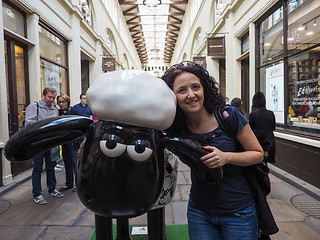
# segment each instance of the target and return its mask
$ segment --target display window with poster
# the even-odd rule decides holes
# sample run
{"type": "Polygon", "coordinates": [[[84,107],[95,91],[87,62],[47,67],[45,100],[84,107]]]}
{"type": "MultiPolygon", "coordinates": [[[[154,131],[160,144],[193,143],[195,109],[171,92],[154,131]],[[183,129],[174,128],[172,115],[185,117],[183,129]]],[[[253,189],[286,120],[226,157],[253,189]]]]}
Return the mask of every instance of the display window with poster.
{"type": "Polygon", "coordinates": [[[68,88],[67,69],[68,69],[67,62],[67,41],[56,33],[50,29],[45,25],[41,23],[39,27],[40,29],[39,33],[40,53],[40,60],[41,82],[41,89],[44,89],[46,87],[52,87],[56,88],[58,94],[62,93],[69,94],[68,88]]]}
{"type": "Polygon", "coordinates": [[[257,70],[257,80],[258,90],[262,91],[266,94],[267,108],[275,112],[277,126],[286,129],[320,135],[320,29],[318,24],[320,24],[320,1],[311,0],[299,1],[290,0],[292,1],[280,1],[261,19],[257,23],[257,33],[259,45],[259,56],[256,62],[257,70]]]}

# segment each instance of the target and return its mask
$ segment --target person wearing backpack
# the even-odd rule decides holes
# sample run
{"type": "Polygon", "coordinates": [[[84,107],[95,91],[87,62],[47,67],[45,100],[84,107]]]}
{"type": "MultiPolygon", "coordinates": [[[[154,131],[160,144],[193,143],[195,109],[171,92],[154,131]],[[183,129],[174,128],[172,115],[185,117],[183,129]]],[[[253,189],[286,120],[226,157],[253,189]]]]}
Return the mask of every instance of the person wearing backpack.
{"type": "Polygon", "coordinates": [[[251,190],[244,171],[242,167],[256,164],[263,161],[263,150],[251,129],[247,119],[233,107],[225,105],[225,100],[219,91],[219,87],[216,81],[210,76],[208,72],[199,65],[189,61],[184,61],[170,67],[165,73],[162,78],[173,91],[177,99],[177,107],[175,120],[171,127],[165,131],[169,135],[186,137],[199,141],[208,153],[199,159],[209,168],[223,167],[223,176],[220,182],[214,186],[202,180],[191,170],[192,185],[190,192],[187,214],[190,240],[229,239],[258,240],[258,220],[254,194],[251,190]],[[242,152],[238,150],[236,140],[230,137],[220,128],[214,112],[217,108],[221,109],[224,118],[236,135],[243,148],[242,152]]]}
{"type": "MultiPolygon", "coordinates": [[[[51,159],[51,151],[49,150],[38,155],[33,158],[32,184],[32,192],[35,203],[42,205],[47,203],[47,202],[41,193],[42,192],[41,181],[41,174],[43,166],[43,162],[45,158],[45,166],[47,178],[47,184],[49,196],[60,198],[65,196],[56,189],[56,181],[55,174],[54,170],[55,164],[51,159]]],[[[58,112],[57,108],[53,104],[55,100],[57,93],[56,88],[48,87],[43,90],[42,98],[37,102],[32,102],[26,109],[25,118],[25,122],[26,126],[30,124],[34,123],[40,120],[58,116],[58,112]]]]}
{"type": "Polygon", "coordinates": [[[268,156],[263,160],[266,161],[264,162],[275,163],[275,155],[276,149],[274,133],[276,125],[275,116],[273,112],[274,111],[267,110],[266,107],[266,101],[264,93],[263,93],[259,91],[253,96],[252,103],[251,113],[249,115],[249,122],[251,127],[253,131],[259,132],[259,131],[263,132],[266,136],[266,137],[270,142],[269,150],[268,152],[268,156]]]}

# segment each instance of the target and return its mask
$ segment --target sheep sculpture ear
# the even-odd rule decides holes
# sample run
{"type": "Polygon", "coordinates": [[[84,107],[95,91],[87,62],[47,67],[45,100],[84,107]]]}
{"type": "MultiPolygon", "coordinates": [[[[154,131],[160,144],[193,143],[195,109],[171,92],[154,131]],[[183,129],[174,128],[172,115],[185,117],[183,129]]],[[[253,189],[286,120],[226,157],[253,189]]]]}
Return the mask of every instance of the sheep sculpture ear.
{"type": "Polygon", "coordinates": [[[6,143],[4,149],[4,156],[10,161],[25,161],[37,155],[54,147],[74,140],[85,135],[88,129],[93,122],[93,120],[88,117],[68,115],[45,119],[29,125],[23,128],[10,137],[10,138],[6,143]]]}
{"type": "Polygon", "coordinates": [[[165,136],[164,141],[166,148],[173,152],[173,153],[179,157],[181,161],[190,167],[195,175],[196,175],[202,180],[207,183],[214,185],[218,184],[222,178],[223,174],[223,170],[221,167],[215,168],[209,168],[203,164],[200,158],[208,153],[205,149],[203,149],[200,143],[192,139],[185,138],[181,137],[173,137],[165,136]]]}

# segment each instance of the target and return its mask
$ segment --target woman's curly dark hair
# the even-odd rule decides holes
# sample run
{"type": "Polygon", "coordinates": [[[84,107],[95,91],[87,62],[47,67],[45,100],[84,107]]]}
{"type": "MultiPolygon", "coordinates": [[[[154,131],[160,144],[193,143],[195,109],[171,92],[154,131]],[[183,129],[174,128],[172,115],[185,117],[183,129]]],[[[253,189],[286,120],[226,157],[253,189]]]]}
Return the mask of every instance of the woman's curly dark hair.
{"type": "MultiPolygon", "coordinates": [[[[209,75],[208,71],[204,69],[198,64],[189,61],[185,61],[174,65],[169,68],[161,78],[162,78],[171,89],[173,89],[173,85],[175,80],[177,76],[184,72],[188,72],[193,74],[197,76],[200,80],[200,82],[204,90],[204,106],[208,113],[212,114],[214,111],[214,109],[222,107],[225,105],[225,99],[219,91],[219,87],[218,83],[214,79],[214,78],[209,75]]],[[[179,106],[177,106],[176,116],[174,122],[172,126],[175,130],[185,128],[185,117],[183,112],[179,106]]]]}

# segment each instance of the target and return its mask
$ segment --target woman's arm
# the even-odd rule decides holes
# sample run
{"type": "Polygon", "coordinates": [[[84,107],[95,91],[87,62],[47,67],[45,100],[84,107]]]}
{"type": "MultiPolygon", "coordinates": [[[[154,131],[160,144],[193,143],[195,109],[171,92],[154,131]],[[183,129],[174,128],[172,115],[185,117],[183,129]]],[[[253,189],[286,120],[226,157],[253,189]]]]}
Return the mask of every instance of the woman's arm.
{"type": "Polygon", "coordinates": [[[210,168],[214,168],[221,167],[228,163],[228,164],[232,164],[240,166],[248,166],[262,162],[263,158],[263,150],[253,132],[251,129],[249,124],[246,124],[244,128],[238,133],[237,138],[241,144],[243,148],[244,152],[221,152],[218,148],[210,146],[205,146],[203,148],[212,152],[202,157],[200,160],[202,160],[204,164],[210,168]]]}

